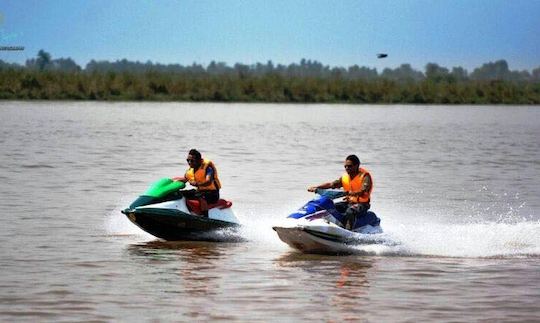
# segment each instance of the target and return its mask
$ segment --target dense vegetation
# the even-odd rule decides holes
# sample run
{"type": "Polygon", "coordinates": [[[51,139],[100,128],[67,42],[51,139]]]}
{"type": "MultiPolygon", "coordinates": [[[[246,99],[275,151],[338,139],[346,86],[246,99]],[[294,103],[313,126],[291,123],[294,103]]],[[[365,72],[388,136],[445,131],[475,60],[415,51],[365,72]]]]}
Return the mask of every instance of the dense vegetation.
{"type": "Polygon", "coordinates": [[[540,104],[540,67],[531,71],[510,71],[505,60],[485,64],[470,73],[458,66],[450,70],[433,63],[427,64],[424,72],[416,71],[406,63],[395,69],[384,69],[380,74],[374,69],[355,65],[347,68],[325,66],[315,61],[303,60],[298,64],[275,66],[271,63],[250,65],[235,64],[232,68],[223,63],[212,62],[206,67],[196,64],[189,66],[133,62],[123,60],[114,62],[92,61],[83,69],[70,59],[54,59],[44,51],[40,51],[35,59],[28,60],[24,66],[0,61],[0,99],[109,100],[204,101],[235,102],[332,102],[355,103],[434,103],[457,104],[540,104]]]}

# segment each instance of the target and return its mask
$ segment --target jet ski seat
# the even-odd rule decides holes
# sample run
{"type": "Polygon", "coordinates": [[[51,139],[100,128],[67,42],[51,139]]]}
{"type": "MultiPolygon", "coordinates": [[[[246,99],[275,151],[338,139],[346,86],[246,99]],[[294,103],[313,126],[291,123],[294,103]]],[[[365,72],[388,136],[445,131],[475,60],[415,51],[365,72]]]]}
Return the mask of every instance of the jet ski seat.
{"type": "MultiPolygon", "coordinates": [[[[214,208],[225,209],[229,208],[232,206],[232,202],[227,200],[221,199],[216,203],[208,204],[208,208],[210,209],[214,208]]],[[[200,204],[198,200],[186,200],[186,202],[188,209],[192,212],[197,214],[201,214],[200,204]]]]}

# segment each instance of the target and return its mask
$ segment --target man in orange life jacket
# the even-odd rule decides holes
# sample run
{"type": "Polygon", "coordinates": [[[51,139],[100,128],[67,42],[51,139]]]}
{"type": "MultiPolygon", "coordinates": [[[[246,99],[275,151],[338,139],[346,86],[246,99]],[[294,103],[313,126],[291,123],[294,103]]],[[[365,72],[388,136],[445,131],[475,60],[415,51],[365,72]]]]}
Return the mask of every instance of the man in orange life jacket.
{"type": "Polygon", "coordinates": [[[187,190],[185,196],[188,199],[194,198],[199,200],[201,211],[203,216],[208,216],[208,204],[216,203],[220,200],[219,191],[221,187],[216,168],[212,161],[203,159],[200,152],[195,149],[191,149],[189,152],[186,160],[190,168],[185,173],[184,177],[174,178],[185,182],[189,182],[191,186],[197,187],[197,191],[189,194],[187,190]]]}
{"type": "Polygon", "coordinates": [[[371,174],[364,168],[360,167],[360,159],[355,155],[350,155],[346,158],[344,166],[346,171],[342,177],[332,182],[324,183],[320,185],[308,188],[308,191],[313,192],[317,189],[337,188],[342,187],[347,194],[344,202],[339,202],[335,204],[337,210],[345,214],[343,226],[347,229],[352,229],[357,217],[365,214],[370,209],[370,196],[373,188],[371,174]]]}

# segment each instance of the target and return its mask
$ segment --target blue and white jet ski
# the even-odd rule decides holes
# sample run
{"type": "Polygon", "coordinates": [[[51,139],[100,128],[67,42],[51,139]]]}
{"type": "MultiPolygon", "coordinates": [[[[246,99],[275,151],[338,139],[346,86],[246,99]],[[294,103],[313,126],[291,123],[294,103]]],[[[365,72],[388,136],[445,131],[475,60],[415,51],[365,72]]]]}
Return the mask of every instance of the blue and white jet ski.
{"type": "Polygon", "coordinates": [[[319,189],[315,192],[319,195],[307,203],[297,211],[289,215],[281,225],[273,227],[281,240],[293,248],[306,253],[317,253],[330,254],[351,253],[355,251],[355,246],[378,243],[380,239],[377,237],[383,232],[380,224],[380,220],[373,211],[369,211],[364,215],[357,218],[351,230],[343,229],[344,219],[344,214],[340,213],[335,207],[333,200],[345,196],[345,192],[319,189]]]}

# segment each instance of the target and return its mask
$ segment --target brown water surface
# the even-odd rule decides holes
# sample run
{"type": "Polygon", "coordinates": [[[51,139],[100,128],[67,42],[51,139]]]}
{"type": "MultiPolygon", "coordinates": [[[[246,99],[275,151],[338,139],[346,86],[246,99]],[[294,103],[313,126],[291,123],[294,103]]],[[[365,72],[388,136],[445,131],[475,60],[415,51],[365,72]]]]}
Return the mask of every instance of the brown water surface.
{"type": "Polygon", "coordinates": [[[454,321],[540,321],[540,107],[394,106],[240,104],[0,102],[0,208],[3,221],[0,231],[0,321],[248,321],[356,321],[379,322],[454,321]],[[124,208],[155,179],[184,174],[186,152],[194,146],[216,162],[224,186],[221,195],[233,201],[235,212],[244,226],[240,233],[245,243],[165,242],[155,239],[131,224],[118,210],[124,208]],[[385,239],[391,243],[358,248],[358,254],[346,256],[303,255],[292,250],[278,239],[271,227],[312,197],[306,187],[340,177],[344,156],[356,152],[375,179],[372,208],[382,219],[385,239]]]}

